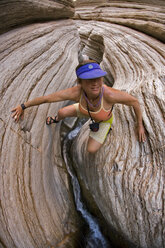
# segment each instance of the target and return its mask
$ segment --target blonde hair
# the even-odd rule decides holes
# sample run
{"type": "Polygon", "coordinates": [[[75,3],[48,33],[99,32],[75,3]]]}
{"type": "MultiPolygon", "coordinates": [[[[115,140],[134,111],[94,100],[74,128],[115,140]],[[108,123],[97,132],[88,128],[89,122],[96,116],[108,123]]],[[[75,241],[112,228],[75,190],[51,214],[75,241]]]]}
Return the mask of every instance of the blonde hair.
{"type": "Polygon", "coordinates": [[[92,60],[84,60],[83,62],[79,63],[79,64],[76,68],[76,72],[78,69],[79,68],[84,65],[87,64],[93,63],[97,63],[98,64],[96,61],[92,60]]]}

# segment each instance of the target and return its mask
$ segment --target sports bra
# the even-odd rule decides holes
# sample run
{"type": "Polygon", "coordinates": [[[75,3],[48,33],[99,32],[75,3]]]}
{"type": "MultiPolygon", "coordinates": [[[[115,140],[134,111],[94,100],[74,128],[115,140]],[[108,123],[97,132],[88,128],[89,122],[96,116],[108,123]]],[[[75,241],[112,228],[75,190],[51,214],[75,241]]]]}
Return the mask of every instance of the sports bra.
{"type": "MultiPolygon", "coordinates": [[[[101,100],[101,105],[99,110],[95,112],[94,111],[90,111],[90,114],[92,118],[96,121],[107,121],[112,115],[112,108],[108,110],[105,110],[104,106],[103,105],[103,96],[101,100]]],[[[79,111],[83,114],[87,116],[89,116],[88,110],[83,107],[81,103],[82,102],[83,94],[81,93],[79,104],[79,111]]]]}

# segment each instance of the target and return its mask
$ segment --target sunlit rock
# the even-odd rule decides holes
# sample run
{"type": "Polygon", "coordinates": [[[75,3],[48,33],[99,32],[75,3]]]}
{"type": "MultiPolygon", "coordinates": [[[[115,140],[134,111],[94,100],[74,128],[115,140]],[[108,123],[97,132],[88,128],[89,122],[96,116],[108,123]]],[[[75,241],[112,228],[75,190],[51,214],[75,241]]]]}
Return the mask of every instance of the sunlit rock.
{"type": "Polygon", "coordinates": [[[113,23],[129,27],[129,28],[134,29],[147,34],[156,38],[164,42],[165,42],[165,27],[164,23],[165,17],[165,4],[164,0],[152,1],[149,0],[127,1],[122,0],[118,1],[100,1],[99,3],[95,3],[98,1],[91,1],[92,3],[86,0],[78,0],[76,5],[76,9],[75,18],[77,19],[90,20],[94,20],[106,22],[113,23]]]}
{"type": "Polygon", "coordinates": [[[71,20],[64,20],[40,24],[33,24],[15,29],[0,36],[0,72],[1,78],[0,93],[1,101],[0,110],[1,146],[0,187],[1,202],[0,223],[0,231],[1,247],[34,247],[38,248],[45,247],[61,247],[60,244],[74,243],[73,235],[77,232],[77,215],[73,204],[72,195],[69,185],[67,172],[61,155],[60,134],[60,124],[49,126],[45,126],[45,120],[48,115],[55,115],[57,111],[60,107],[65,106],[67,102],[47,104],[25,110],[24,120],[16,124],[11,117],[11,109],[21,103],[38,96],[49,94],[55,91],[72,86],[75,82],[76,76],[74,70],[78,62],[77,59],[79,39],[76,27],[71,20]]]}
{"type": "Polygon", "coordinates": [[[89,203],[93,200],[104,218],[104,222],[105,226],[109,227],[109,236],[121,248],[126,239],[128,247],[159,248],[164,246],[164,222],[165,218],[164,213],[164,183],[165,139],[165,124],[164,120],[165,102],[164,91],[165,93],[165,45],[159,41],[142,33],[136,31],[123,26],[110,23],[90,20],[92,21],[77,21],[77,25],[82,42],[83,51],[89,56],[102,61],[102,68],[108,71],[112,76],[114,83],[113,87],[127,92],[133,95],[139,99],[143,115],[144,125],[146,129],[147,141],[143,144],[138,142],[136,132],[136,119],[132,108],[127,106],[116,104],[113,111],[114,117],[114,121],[111,133],[109,134],[103,147],[94,155],[90,155],[86,151],[87,138],[89,133],[88,122],[83,128],[75,142],[73,148],[73,155],[76,169],[87,199],[89,203]],[[113,235],[114,232],[119,235],[113,235]],[[100,55],[98,58],[98,51],[100,55]]]}
{"type": "MultiPolygon", "coordinates": [[[[163,208],[164,162],[165,158],[164,151],[165,130],[164,115],[165,56],[164,35],[164,1],[137,0],[135,4],[131,1],[73,1],[38,1],[9,1],[1,0],[0,5],[0,73],[1,77],[0,90],[1,103],[0,108],[0,146],[1,150],[0,155],[0,246],[4,248],[22,247],[39,248],[44,247],[48,248],[76,247],[75,238],[80,224],[73,201],[73,197],[66,169],[61,153],[60,135],[61,131],[61,123],[47,127],[44,119],[49,115],[55,115],[58,109],[70,103],[66,102],[47,104],[25,110],[24,120],[17,124],[13,122],[10,111],[15,106],[29,99],[72,86],[76,84],[75,68],[78,63],[78,51],[81,46],[82,53],[100,62],[102,66],[108,73],[105,79],[106,83],[118,89],[123,90],[137,97],[140,101],[147,135],[147,140],[145,144],[138,143],[135,130],[136,120],[133,110],[127,106],[115,105],[113,129],[101,150],[95,155],[86,154],[86,146],[89,129],[86,123],[73,145],[73,156],[77,173],[90,208],[94,208],[103,218],[104,228],[108,228],[108,236],[120,247],[130,247],[159,248],[164,246],[164,212],[163,208]],[[74,15],[74,5],[76,5],[74,20],[68,20],[74,15]]],[[[75,121],[65,120],[65,131],[73,126],[75,121]]]]}

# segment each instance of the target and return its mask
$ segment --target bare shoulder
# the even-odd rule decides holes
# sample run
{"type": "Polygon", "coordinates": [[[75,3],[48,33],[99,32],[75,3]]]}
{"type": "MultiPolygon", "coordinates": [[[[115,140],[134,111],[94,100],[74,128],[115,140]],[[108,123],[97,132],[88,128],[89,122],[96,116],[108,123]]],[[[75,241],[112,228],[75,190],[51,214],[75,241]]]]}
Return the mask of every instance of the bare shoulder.
{"type": "Polygon", "coordinates": [[[71,88],[68,88],[67,93],[70,95],[71,99],[72,100],[78,102],[80,98],[81,92],[81,85],[78,85],[71,88]]]}
{"type": "Polygon", "coordinates": [[[111,87],[110,87],[106,85],[104,85],[104,97],[107,102],[109,102],[113,103],[113,99],[115,96],[117,92],[116,90],[111,87]]]}
{"type": "Polygon", "coordinates": [[[81,91],[81,87],[82,86],[79,85],[69,88],[58,91],[46,96],[45,97],[45,102],[55,102],[69,100],[78,102],[80,97],[81,91]]]}
{"type": "Polygon", "coordinates": [[[104,96],[107,102],[112,103],[121,103],[128,104],[129,101],[133,101],[135,98],[126,92],[113,88],[110,87],[105,85],[105,87],[104,85],[105,91],[104,96]]]}
{"type": "Polygon", "coordinates": [[[77,85],[75,86],[74,86],[70,88],[69,88],[59,91],[59,95],[60,93],[64,99],[67,100],[79,101],[80,96],[81,92],[81,85],[77,85]]]}
{"type": "Polygon", "coordinates": [[[116,89],[106,85],[104,85],[105,92],[105,96],[111,96],[122,93],[122,91],[116,89]]]}

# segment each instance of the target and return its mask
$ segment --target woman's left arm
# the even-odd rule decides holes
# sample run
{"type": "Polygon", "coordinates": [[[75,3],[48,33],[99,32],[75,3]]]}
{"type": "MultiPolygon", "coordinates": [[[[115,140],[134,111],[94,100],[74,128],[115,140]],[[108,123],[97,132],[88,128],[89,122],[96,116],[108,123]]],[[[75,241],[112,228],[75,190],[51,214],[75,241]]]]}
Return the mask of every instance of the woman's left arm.
{"type": "Polygon", "coordinates": [[[127,105],[133,107],[137,118],[137,122],[138,134],[139,142],[145,142],[146,140],[145,130],[143,125],[142,114],[139,101],[138,100],[138,99],[127,93],[122,91],[111,88],[111,89],[106,92],[108,92],[107,97],[111,103],[119,103],[127,105]]]}

